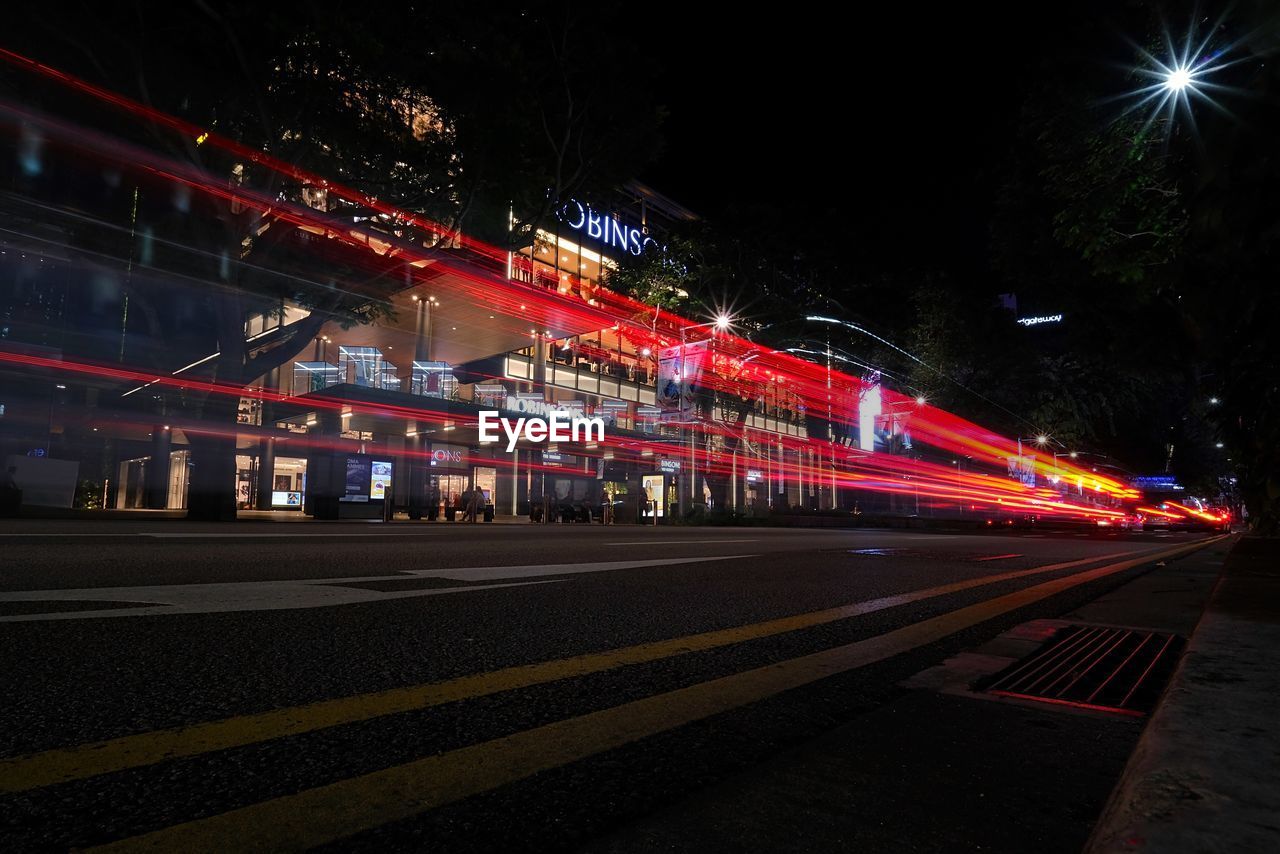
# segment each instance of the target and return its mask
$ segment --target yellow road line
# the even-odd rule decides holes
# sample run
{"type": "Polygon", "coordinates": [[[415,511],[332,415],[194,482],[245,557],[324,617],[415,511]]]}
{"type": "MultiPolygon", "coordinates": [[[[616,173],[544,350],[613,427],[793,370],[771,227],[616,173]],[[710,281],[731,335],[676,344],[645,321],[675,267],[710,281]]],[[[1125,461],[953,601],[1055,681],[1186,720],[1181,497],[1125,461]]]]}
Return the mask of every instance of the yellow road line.
{"type": "Polygon", "coordinates": [[[0,760],[0,793],[12,793],[246,745],[566,679],[799,630],[976,587],[1120,557],[1130,553],[1124,552],[973,578],[929,588],[743,626],[460,677],[446,681],[392,689],[129,736],[0,760]]]}
{"type": "Polygon", "coordinates": [[[1181,555],[1214,541],[1209,540],[1115,563],[1034,585],[864,640],[717,679],[297,793],[102,846],[103,851],[175,851],[192,852],[255,851],[300,851],[418,815],[446,804],[799,687],[898,655],[1074,587],[1151,561],[1181,555]]]}

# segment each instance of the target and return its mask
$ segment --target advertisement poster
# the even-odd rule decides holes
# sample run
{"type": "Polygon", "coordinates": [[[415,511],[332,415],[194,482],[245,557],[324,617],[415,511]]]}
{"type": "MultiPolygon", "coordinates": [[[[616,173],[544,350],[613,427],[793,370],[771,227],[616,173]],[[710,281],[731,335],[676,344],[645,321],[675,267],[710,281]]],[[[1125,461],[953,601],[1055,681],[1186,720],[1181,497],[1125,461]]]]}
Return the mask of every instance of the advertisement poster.
{"type": "Polygon", "coordinates": [[[373,500],[381,500],[386,498],[391,485],[392,463],[388,461],[372,461],[371,466],[370,495],[373,500]]]}
{"type": "Polygon", "coordinates": [[[701,378],[703,363],[709,348],[709,341],[701,341],[682,348],[678,346],[664,349],[659,353],[659,365],[657,391],[657,404],[664,409],[691,412],[695,409],[694,391],[701,378]]]}
{"type": "Polygon", "coordinates": [[[349,502],[368,502],[370,497],[368,490],[371,478],[371,464],[367,458],[351,456],[347,457],[346,464],[345,495],[339,500],[349,502]]]}

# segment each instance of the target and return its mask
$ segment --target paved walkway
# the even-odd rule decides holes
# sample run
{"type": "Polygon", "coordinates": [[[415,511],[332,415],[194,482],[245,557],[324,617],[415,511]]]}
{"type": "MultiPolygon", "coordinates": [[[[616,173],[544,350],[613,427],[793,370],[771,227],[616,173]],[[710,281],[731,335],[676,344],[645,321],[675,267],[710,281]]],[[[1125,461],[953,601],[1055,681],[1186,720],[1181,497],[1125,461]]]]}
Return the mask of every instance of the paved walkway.
{"type": "Polygon", "coordinates": [[[1280,539],[1245,538],[1232,551],[1220,581],[1189,644],[1181,664],[1131,759],[1087,850],[1091,854],[1119,852],[1166,852],[1173,854],[1209,852],[1280,851],[1280,732],[1276,727],[1280,685],[1280,539]]]}

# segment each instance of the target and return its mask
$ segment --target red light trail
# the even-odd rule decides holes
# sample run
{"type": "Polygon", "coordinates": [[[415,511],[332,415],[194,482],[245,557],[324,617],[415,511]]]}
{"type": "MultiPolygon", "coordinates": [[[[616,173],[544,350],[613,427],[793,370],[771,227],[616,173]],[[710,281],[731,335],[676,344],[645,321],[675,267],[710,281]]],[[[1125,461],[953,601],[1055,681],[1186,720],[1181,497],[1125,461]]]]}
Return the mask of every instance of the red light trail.
{"type": "MultiPolygon", "coordinates": [[[[66,144],[199,192],[221,202],[253,208],[300,231],[387,259],[398,258],[420,271],[419,283],[438,282],[441,271],[449,275],[449,293],[489,307],[521,324],[531,323],[533,337],[568,323],[615,329],[629,341],[655,352],[681,345],[682,331],[705,326],[599,287],[592,290],[596,305],[494,274],[483,262],[507,264],[509,252],[461,235],[450,235],[475,256],[471,260],[418,245],[374,228],[344,223],[311,208],[228,182],[192,165],[164,159],[153,152],[20,109],[5,107],[6,111],[55,133],[66,144]]],[[[821,464],[771,463],[774,471],[810,483],[825,483],[1006,512],[1092,518],[1123,517],[1119,510],[1069,501],[1055,489],[1028,487],[1016,480],[883,453],[867,453],[824,440],[783,435],[769,440],[784,449],[817,453],[821,464]]],[[[701,386],[712,393],[754,399],[764,388],[773,388],[803,409],[845,426],[856,423],[858,396],[868,388],[865,380],[717,330],[706,337],[714,356],[705,362],[701,386]]],[[[1140,496],[1132,487],[1074,464],[1032,453],[1019,456],[1017,442],[890,389],[881,389],[882,407],[915,441],[989,465],[1002,466],[1013,459],[1042,477],[1061,480],[1105,499],[1132,501],[1140,496]]],[[[155,124],[305,184],[323,187],[340,199],[378,212],[395,224],[449,233],[437,223],[223,136],[0,47],[0,59],[155,124]]],[[[298,400],[278,392],[207,381],[0,351],[0,361],[126,381],[282,402],[298,400]]],[[[641,440],[606,441],[612,447],[640,448],[697,463],[700,471],[729,472],[720,454],[641,440]]],[[[305,405],[422,421],[445,420],[444,415],[410,407],[364,405],[309,396],[305,405]]],[[[737,439],[744,428],[706,420],[701,431],[737,439]]],[[[1179,508],[1207,519],[1218,518],[1187,508],[1179,508]]]]}

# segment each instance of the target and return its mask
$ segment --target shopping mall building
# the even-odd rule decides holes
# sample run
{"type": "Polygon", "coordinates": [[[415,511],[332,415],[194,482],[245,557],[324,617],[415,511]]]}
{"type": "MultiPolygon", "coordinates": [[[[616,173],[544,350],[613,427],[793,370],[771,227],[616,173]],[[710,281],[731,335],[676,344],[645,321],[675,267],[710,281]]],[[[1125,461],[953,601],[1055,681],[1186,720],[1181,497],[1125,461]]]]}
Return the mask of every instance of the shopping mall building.
{"type": "MultiPolygon", "coordinates": [[[[236,492],[238,509],[330,517],[447,516],[468,489],[479,490],[495,515],[526,516],[535,511],[612,507],[616,521],[657,522],[715,503],[737,512],[761,512],[775,504],[828,509],[838,502],[830,461],[807,442],[809,426],[800,397],[772,383],[749,401],[664,402],[659,392],[659,340],[609,312],[602,281],[625,255],[654,250],[671,228],[695,218],[690,211],[639,183],[630,183],[606,199],[573,200],[521,250],[436,271],[422,269],[385,297],[390,311],[368,325],[324,324],[298,356],[247,385],[236,415],[236,492]],[[608,440],[550,443],[484,444],[476,429],[481,411],[537,416],[556,411],[604,420],[608,440]],[[713,499],[708,471],[714,467],[724,486],[713,499]]],[[[57,462],[67,463],[46,501],[123,509],[181,509],[187,507],[192,460],[191,435],[209,426],[162,414],[170,385],[87,376],[50,375],[39,390],[7,395],[8,412],[0,421],[4,454],[28,469],[54,472],[57,462]]],[[[118,348],[128,365],[147,364],[176,383],[215,377],[219,353],[200,350],[201,334],[152,341],[128,320],[128,311],[147,311],[145,276],[130,280],[133,305],[75,264],[11,241],[1,262],[12,285],[1,344],[38,356],[99,363],[118,348]]],[[[250,350],[268,350],[309,312],[285,301],[250,314],[243,333],[250,350]]],[[[156,293],[150,308],[172,324],[201,326],[188,301],[156,293]]]]}

